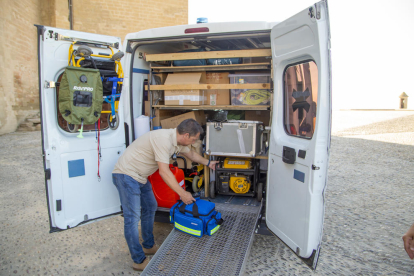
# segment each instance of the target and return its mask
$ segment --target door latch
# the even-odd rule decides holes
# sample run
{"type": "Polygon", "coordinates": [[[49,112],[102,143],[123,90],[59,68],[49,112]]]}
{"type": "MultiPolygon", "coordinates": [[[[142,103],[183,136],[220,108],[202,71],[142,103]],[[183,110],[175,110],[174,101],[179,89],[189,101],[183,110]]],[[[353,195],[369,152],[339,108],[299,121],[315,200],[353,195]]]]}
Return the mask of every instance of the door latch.
{"type": "Polygon", "coordinates": [[[218,122],[214,123],[214,128],[218,131],[220,131],[222,128],[223,127],[222,122],[218,122]]]}
{"type": "Polygon", "coordinates": [[[288,164],[294,164],[296,159],[296,152],[294,148],[292,148],[284,146],[283,148],[282,161],[288,164]]]}

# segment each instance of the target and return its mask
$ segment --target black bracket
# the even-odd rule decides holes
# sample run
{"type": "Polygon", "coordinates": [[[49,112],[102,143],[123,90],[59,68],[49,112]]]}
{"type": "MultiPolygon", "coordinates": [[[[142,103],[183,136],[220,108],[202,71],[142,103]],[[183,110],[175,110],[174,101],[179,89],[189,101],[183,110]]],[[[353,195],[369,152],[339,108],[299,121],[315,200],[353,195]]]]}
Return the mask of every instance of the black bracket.
{"type": "Polygon", "coordinates": [[[56,200],[56,211],[61,211],[62,209],[62,204],[61,200],[56,200]]]}
{"type": "Polygon", "coordinates": [[[283,149],[283,153],[282,158],[283,162],[284,162],[288,164],[294,164],[296,160],[296,152],[294,148],[292,148],[284,146],[283,149]]]}
{"type": "Polygon", "coordinates": [[[51,170],[49,169],[45,169],[45,178],[46,180],[50,180],[51,178],[51,170]]]}

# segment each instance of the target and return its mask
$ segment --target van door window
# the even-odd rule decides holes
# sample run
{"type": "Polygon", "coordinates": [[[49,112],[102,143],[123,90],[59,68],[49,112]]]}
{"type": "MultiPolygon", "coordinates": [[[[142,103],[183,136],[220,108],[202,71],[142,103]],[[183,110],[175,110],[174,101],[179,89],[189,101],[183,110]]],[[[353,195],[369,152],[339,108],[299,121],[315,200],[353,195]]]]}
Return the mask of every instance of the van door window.
{"type": "Polygon", "coordinates": [[[312,138],[315,129],[317,106],[318,82],[318,71],[316,63],[312,61],[309,61],[298,64],[290,65],[285,69],[284,76],[284,94],[285,102],[284,106],[285,122],[285,131],[290,135],[306,138],[312,138]]]}

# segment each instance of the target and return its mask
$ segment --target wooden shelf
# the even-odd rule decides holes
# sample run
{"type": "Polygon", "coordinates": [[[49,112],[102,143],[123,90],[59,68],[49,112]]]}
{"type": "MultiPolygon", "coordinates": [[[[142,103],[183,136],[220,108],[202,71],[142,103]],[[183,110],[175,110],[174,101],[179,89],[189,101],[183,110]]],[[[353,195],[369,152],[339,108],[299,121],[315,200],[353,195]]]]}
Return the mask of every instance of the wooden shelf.
{"type": "Polygon", "coordinates": [[[259,111],[264,110],[270,110],[270,105],[196,105],[192,106],[188,105],[189,106],[181,105],[154,105],[153,107],[157,109],[166,109],[197,110],[255,110],[259,111]]]}
{"type": "MultiPolygon", "coordinates": [[[[152,85],[150,86],[150,90],[199,90],[222,89],[270,89],[270,84],[268,83],[249,83],[247,84],[186,84],[164,85],[152,85]]],[[[148,89],[147,85],[145,88],[148,89]]]]}
{"type": "MultiPolygon", "coordinates": [[[[226,155],[226,157],[240,158],[244,158],[248,159],[250,158],[257,159],[261,159],[268,160],[268,155],[260,155],[253,157],[237,156],[230,155],[226,155]]],[[[218,156],[222,157],[222,155],[210,155],[213,156],[218,156]]],[[[208,158],[209,155],[204,155],[207,156],[206,158],[208,158]]]]}
{"type": "Polygon", "coordinates": [[[188,72],[211,71],[219,71],[242,70],[269,70],[271,65],[269,61],[268,63],[253,63],[239,64],[217,65],[213,65],[191,66],[173,66],[169,67],[165,66],[164,67],[160,66],[152,66],[151,69],[155,72],[161,73],[174,72],[188,72]]]}
{"type": "Polygon", "coordinates": [[[145,58],[147,62],[182,60],[205,59],[233,58],[252,57],[265,57],[272,56],[271,49],[252,49],[248,50],[241,50],[219,51],[192,52],[171,53],[163,54],[146,54],[145,58]]]}

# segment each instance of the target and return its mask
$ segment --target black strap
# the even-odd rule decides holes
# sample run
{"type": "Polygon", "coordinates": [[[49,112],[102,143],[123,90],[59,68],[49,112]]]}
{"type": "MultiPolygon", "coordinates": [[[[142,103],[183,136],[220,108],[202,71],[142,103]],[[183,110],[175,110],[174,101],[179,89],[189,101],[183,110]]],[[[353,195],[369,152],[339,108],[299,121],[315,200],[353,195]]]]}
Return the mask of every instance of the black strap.
{"type": "Polygon", "coordinates": [[[72,113],[68,110],[65,110],[65,114],[63,115],[68,116],[72,113]]]}
{"type": "MultiPolygon", "coordinates": [[[[191,213],[195,218],[199,218],[199,214],[198,207],[195,201],[193,204],[193,207],[191,213]]],[[[185,212],[185,207],[188,206],[184,203],[179,207],[179,211],[184,214],[185,212]]]]}
{"type": "Polygon", "coordinates": [[[218,221],[216,217],[216,216],[218,213],[216,210],[215,212],[212,216],[210,220],[208,220],[205,226],[205,232],[207,232],[207,228],[209,223],[210,223],[210,221],[214,219],[216,221],[217,225],[221,225],[224,221],[221,217],[218,221]]]}
{"type": "Polygon", "coordinates": [[[96,117],[98,117],[98,112],[96,110],[94,113],[95,118],[96,117]]]}
{"type": "Polygon", "coordinates": [[[93,58],[89,57],[88,59],[90,60],[92,64],[95,69],[98,69],[93,58]]]}
{"type": "Polygon", "coordinates": [[[179,211],[184,214],[185,212],[186,203],[185,205],[183,202],[183,204],[179,206],[179,211]]]}
{"type": "Polygon", "coordinates": [[[172,220],[175,221],[175,211],[176,209],[182,201],[180,200],[178,200],[178,204],[174,207],[173,211],[173,215],[172,220]]]}
{"type": "Polygon", "coordinates": [[[198,206],[197,205],[195,201],[193,205],[192,213],[195,218],[199,218],[198,206]]]}

